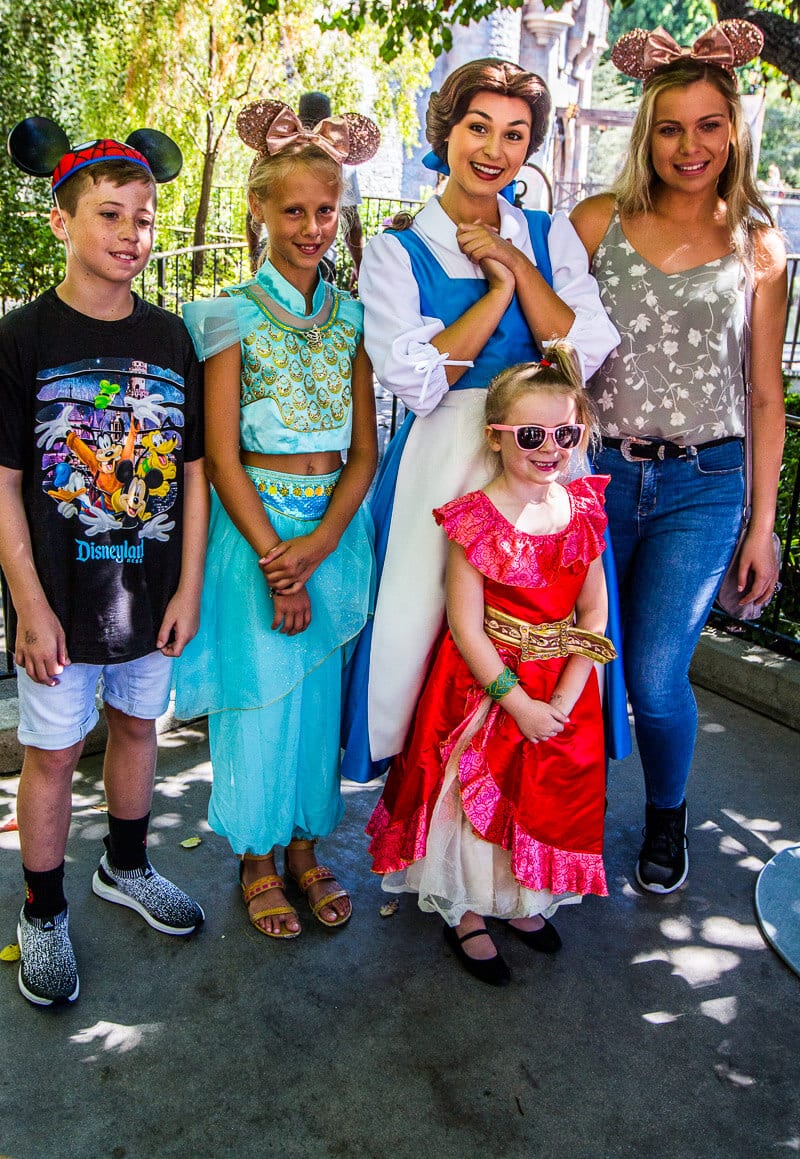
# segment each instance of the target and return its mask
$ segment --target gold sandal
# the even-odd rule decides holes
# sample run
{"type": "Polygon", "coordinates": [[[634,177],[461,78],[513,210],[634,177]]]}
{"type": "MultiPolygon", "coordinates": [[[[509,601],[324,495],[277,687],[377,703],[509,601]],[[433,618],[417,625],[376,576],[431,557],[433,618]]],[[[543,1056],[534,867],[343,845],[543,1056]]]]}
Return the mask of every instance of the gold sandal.
{"type": "Polygon", "coordinates": [[[302,930],[288,930],[285,923],[281,923],[280,932],[274,932],[266,929],[258,923],[262,918],[286,915],[298,916],[296,909],[288,905],[271,907],[251,913],[249,909],[249,902],[254,898],[273,889],[284,889],[284,880],[276,874],[264,875],[246,886],[242,878],[244,860],[261,860],[262,858],[249,857],[245,854],[240,861],[239,874],[244,903],[248,911],[248,916],[251,923],[259,932],[271,938],[287,940],[298,937],[302,930]]]}
{"type": "Polygon", "coordinates": [[[309,889],[320,882],[337,880],[335,874],[329,867],[320,865],[313,866],[297,877],[291,872],[288,862],[288,853],[290,849],[310,849],[317,843],[312,840],[298,840],[293,842],[286,848],[285,872],[288,877],[295,881],[301,891],[308,901],[313,916],[324,926],[330,929],[339,927],[346,923],[352,915],[352,906],[347,890],[341,888],[325,894],[313,903],[308,896],[309,889]],[[321,910],[340,898],[347,898],[349,910],[332,921],[324,919],[321,915],[321,910]]]}

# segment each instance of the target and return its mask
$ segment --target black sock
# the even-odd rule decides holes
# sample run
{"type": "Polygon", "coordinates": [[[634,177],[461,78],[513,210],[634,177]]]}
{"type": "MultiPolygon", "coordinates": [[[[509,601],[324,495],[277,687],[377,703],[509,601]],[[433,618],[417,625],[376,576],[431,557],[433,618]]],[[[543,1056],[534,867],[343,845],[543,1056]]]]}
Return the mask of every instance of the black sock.
{"type": "Polygon", "coordinates": [[[26,890],[26,898],[24,906],[24,913],[26,918],[50,919],[63,911],[67,904],[63,889],[65,864],[63,860],[58,866],[50,870],[41,872],[28,870],[23,864],[23,872],[26,890]]]}
{"type": "Polygon", "coordinates": [[[111,865],[120,870],[134,870],[144,868],[147,862],[146,839],[150,816],[149,812],[144,817],[134,820],[119,819],[109,813],[107,816],[109,832],[106,844],[111,865]]]}

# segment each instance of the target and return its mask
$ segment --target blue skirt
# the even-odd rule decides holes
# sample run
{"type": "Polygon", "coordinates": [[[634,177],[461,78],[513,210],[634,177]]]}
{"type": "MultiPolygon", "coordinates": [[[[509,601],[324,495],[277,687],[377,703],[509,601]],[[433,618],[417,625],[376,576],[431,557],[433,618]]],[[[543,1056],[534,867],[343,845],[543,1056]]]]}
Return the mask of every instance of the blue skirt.
{"type": "MultiPolygon", "coordinates": [[[[272,630],[273,603],[255,552],[234,526],[217,496],[213,495],[199,632],[176,664],[176,716],[187,718],[208,713],[213,775],[209,822],[214,830],[227,837],[235,853],[261,854],[296,837],[326,836],[337,826],[343,811],[339,783],[339,741],[343,666],[371,610],[374,597],[372,521],[365,505],[354,515],[337,548],[316,570],[307,583],[312,619],[306,631],[291,637],[272,630]]],[[[284,540],[307,534],[320,524],[340,474],[302,477],[246,467],[276,532],[284,540]]]]}

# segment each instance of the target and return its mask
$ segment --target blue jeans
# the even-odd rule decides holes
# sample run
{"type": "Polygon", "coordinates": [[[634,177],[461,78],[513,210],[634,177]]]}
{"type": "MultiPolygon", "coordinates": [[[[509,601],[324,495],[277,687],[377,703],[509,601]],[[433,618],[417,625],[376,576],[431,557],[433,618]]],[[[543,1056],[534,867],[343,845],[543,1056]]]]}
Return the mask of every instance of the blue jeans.
{"type": "Polygon", "coordinates": [[[743,498],[743,445],[738,441],[700,449],[696,456],[681,460],[627,462],[618,450],[606,448],[595,459],[596,471],[612,476],[605,498],[619,582],[622,618],[624,669],[644,775],[648,803],[658,808],[675,808],[683,802],[693,754],[697,728],[697,706],[688,678],[689,666],[702,629],[733,552],[740,527],[743,498]]]}

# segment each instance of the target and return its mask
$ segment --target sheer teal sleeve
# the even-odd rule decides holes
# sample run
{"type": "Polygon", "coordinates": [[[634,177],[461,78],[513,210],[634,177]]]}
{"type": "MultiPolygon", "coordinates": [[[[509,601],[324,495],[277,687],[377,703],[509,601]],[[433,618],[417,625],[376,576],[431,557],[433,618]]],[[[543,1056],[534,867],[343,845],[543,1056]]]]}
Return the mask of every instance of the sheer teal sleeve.
{"type": "Polygon", "coordinates": [[[193,342],[198,358],[203,361],[239,342],[240,336],[237,301],[229,297],[220,297],[214,299],[188,302],[183,305],[183,317],[193,342]]]}

